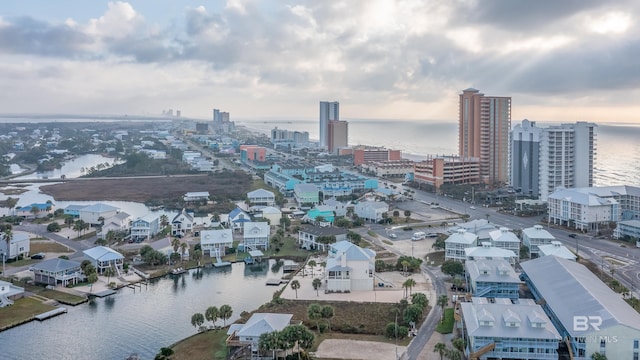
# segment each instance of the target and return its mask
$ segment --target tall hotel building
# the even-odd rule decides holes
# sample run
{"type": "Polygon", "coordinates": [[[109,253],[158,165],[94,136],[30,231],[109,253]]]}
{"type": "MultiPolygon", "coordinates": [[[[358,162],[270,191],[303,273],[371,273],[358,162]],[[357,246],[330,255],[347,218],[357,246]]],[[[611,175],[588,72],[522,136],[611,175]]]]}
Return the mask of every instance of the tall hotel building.
{"type": "Polygon", "coordinates": [[[515,189],[520,189],[524,195],[538,196],[540,200],[544,200],[559,187],[572,188],[593,187],[593,170],[596,140],[594,123],[580,122],[573,124],[564,124],[543,128],[536,127],[536,123],[525,119],[513,128],[511,136],[511,173],[510,185],[515,189]]]}
{"type": "Polygon", "coordinates": [[[329,121],[339,121],[339,102],[332,102],[320,101],[319,124],[319,146],[323,148],[331,150],[329,147],[329,121]]]}
{"type": "Polygon", "coordinates": [[[333,154],[337,154],[339,148],[348,147],[348,122],[344,121],[338,121],[330,120],[328,124],[328,139],[327,150],[333,154]]]}
{"type": "Polygon", "coordinates": [[[459,110],[459,155],[463,158],[479,158],[480,164],[480,178],[482,182],[492,185],[505,184],[509,181],[509,135],[511,124],[511,97],[486,96],[475,89],[469,88],[460,93],[459,110]]]}

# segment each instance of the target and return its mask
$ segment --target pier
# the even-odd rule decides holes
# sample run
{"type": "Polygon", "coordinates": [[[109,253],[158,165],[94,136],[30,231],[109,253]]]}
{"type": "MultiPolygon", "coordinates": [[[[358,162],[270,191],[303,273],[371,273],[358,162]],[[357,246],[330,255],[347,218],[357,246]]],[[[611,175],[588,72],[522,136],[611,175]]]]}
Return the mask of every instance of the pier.
{"type": "Polygon", "coordinates": [[[67,309],[63,307],[60,307],[55,309],[35,316],[34,318],[39,321],[43,321],[50,318],[67,312],[67,309]]]}

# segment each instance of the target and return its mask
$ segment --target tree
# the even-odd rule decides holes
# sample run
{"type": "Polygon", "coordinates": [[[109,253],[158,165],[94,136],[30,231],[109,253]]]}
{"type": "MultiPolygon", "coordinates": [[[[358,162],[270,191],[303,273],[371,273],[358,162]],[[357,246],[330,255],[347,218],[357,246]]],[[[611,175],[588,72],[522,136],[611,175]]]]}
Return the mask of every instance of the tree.
{"type": "Polygon", "coordinates": [[[322,308],[319,304],[315,303],[309,305],[307,309],[307,316],[311,321],[315,323],[315,327],[319,330],[318,320],[322,318],[322,308]]]}
{"type": "Polygon", "coordinates": [[[361,235],[355,232],[351,231],[350,230],[347,234],[347,237],[352,243],[357,244],[361,241],[361,235]]]}
{"type": "Polygon", "coordinates": [[[154,360],[169,360],[172,355],[174,354],[174,350],[170,348],[164,347],[163,346],[160,350],[160,351],[154,358],[154,360]]]}
{"type": "Polygon", "coordinates": [[[398,216],[399,218],[400,214],[398,210],[394,210],[393,213],[393,217],[397,218],[398,216]]]}
{"type": "Polygon", "coordinates": [[[98,276],[96,272],[94,267],[94,272],[92,272],[87,276],[87,280],[90,285],[90,294],[92,291],[92,287],[95,282],[97,282],[98,278],[98,276]]]}
{"type": "Polygon", "coordinates": [[[420,305],[423,309],[427,307],[428,303],[428,301],[427,296],[423,293],[417,293],[411,295],[411,303],[414,304],[420,305]]]}
{"type": "Polygon", "coordinates": [[[312,278],[313,276],[314,267],[317,266],[317,262],[316,264],[315,260],[309,260],[307,264],[310,266],[311,270],[311,274],[312,278]]]}
{"type": "Polygon", "coordinates": [[[109,268],[106,268],[103,274],[103,275],[108,277],[107,283],[109,283],[110,277],[112,277],[116,275],[116,274],[115,270],[111,267],[107,267],[109,268]]]}
{"type": "Polygon", "coordinates": [[[406,323],[410,323],[412,322],[417,323],[422,316],[424,310],[420,305],[416,304],[413,304],[408,306],[405,310],[403,314],[403,318],[405,322],[406,323]]]}
{"type": "Polygon", "coordinates": [[[292,280],[290,286],[291,284],[291,288],[295,291],[296,295],[296,300],[297,298],[297,291],[300,287],[301,286],[298,280],[292,280]]]}
{"type": "Polygon", "coordinates": [[[404,275],[406,276],[409,265],[410,264],[408,260],[402,260],[401,263],[404,275]]]}
{"type": "Polygon", "coordinates": [[[37,218],[37,216],[40,211],[40,209],[36,206],[35,205],[31,207],[30,212],[31,213],[33,214],[34,218],[37,218]]]}
{"type": "Polygon", "coordinates": [[[433,353],[434,352],[438,353],[440,355],[440,359],[443,360],[443,357],[447,349],[445,344],[441,342],[435,344],[433,353]]]}
{"type": "Polygon", "coordinates": [[[594,353],[591,355],[591,359],[594,360],[607,360],[607,356],[600,353],[594,353]]]}
{"type": "Polygon", "coordinates": [[[319,296],[319,292],[318,291],[322,284],[322,280],[318,278],[315,278],[312,282],[312,284],[315,291],[316,289],[317,295],[318,296],[319,296]]]}
{"type": "Polygon", "coordinates": [[[73,217],[74,216],[68,215],[67,214],[64,218],[64,222],[67,226],[69,229],[73,225],[75,221],[73,217]]]}
{"type": "Polygon", "coordinates": [[[78,232],[78,237],[80,237],[81,233],[85,228],[85,223],[84,221],[80,219],[81,220],[77,220],[74,222],[73,229],[74,231],[78,232]]]}
{"type": "Polygon", "coordinates": [[[446,353],[446,356],[451,360],[462,360],[462,353],[454,349],[448,349],[446,353]]]}
{"type": "Polygon", "coordinates": [[[275,351],[282,348],[282,341],[280,340],[281,334],[277,331],[270,332],[261,334],[259,339],[258,346],[261,351],[272,351],[272,356],[275,360],[275,351]]]}
{"type": "Polygon", "coordinates": [[[465,347],[465,343],[464,339],[460,338],[457,338],[452,340],[452,344],[454,348],[460,352],[464,352],[465,347]]]}
{"type": "Polygon", "coordinates": [[[222,305],[219,309],[219,317],[224,320],[223,321],[223,326],[227,327],[226,326],[226,320],[227,320],[232,316],[233,312],[233,311],[230,305],[224,304],[226,305],[222,305]]]}
{"type": "Polygon", "coordinates": [[[445,249],[445,240],[446,240],[444,236],[438,236],[434,242],[435,243],[431,247],[435,250],[441,250],[445,249]]]}
{"type": "Polygon", "coordinates": [[[284,216],[280,218],[280,224],[285,231],[291,223],[291,221],[288,217],[284,216]]]}
{"type": "Polygon", "coordinates": [[[57,221],[51,222],[53,223],[48,224],[47,229],[48,232],[57,232],[61,230],[61,228],[57,221]]]}
{"type": "Polygon", "coordinates": [[[206,309],[206,310],[204,315],[206,320],[210,322],[212,322],[213,327],[215,328],[215,324],[218,319],[219,315],[219,309],[215,306],[211,306],[206,309]]]}
{"type": "Polygon", "coordinates": [[[406,298],[412,294],[411,289],[412,291],[412,287],[416,286],[417,283],[416,282],[413,278],[408,278],[402,285],[403,288],[405,288],[405,298],[406,298]],[[409,295],[407,295],[407,290],[409,291],[409,295]]]}
{"type": "Polygon", "coordinates": [[[6,202],[6,205],[9,210],[13,210],[16,206],[19,200],[20,199],[16,198],[8,197],[5,202],[6,202]]]}
{"type": "Polygon", "coordinates": [[[192,255],[193,260],[197,262],[199,268],[200,264],[200,260],[202,259],[202,250],[198,249],[196,251],[195,249],[192,255]]]}
{"type": "Polygon", "coordinates": [[[326,319],[327,323],[328,329],[331,330],[331,325],[330,320],[334,317],[335,313],[335,312],[334,308],[330,305],[324,305],[321,310],[321,314],[323,319],[326,319]]]}
{"type": "Polygon", "coordinates": [[[177,238],[173,238],[171,241],[171,245],[174,253],[178,253],[178,249],[180,248],[180,242],[177,238]]]}
{"type": "Polygon", "coordinates": [[[191,324],[198,329],[204,324],[205,319],[203,314],[201,313],[196,313],[192,315],[191,320],[191,324]]]}
{"type": "Polygon", "coordinates": [[[460,275],[464,274],[464,268],[461,262],[456,261],[452,260],[446,260],[441,267],[441,271],[445,274],[452,276],[460,275]]]}
{"type": "Polygon", "coordinates": [[[411,215],[411,211],[407,210],[405,210],[404,213],[405,219],[406,217],[405,222],[407,222],[408,224],[411,215]]]}
{"type": "Polygon", "coordinates": [[[302,358],[301,357],[299,349],[301,348],[306,350],[313,346],[314,336],[304,325],[290,325],[281,330],[281,336],[284,347],[289,348],[293,348],[297,343],[298,349],[298,359],[302,358]]]}
{"type": "Polygon", "coordinates": [[[166,227],[167,226],[169,222],[168,217],[166,214],[164,214],[160,216],[160,222],[162,227],[166,227]]]}
{"type": "Polygon", "coordinates": [[[441,318],[443,321],[444,317],[444,309],[445,307],[448,303],[448,299],[447,295],[440,295],[437,300],[437,305],[441,307],[442,309],[442,313],[441,318]]]}
{"type": "Polygon", "coordinates": [[[184,242],[180,244],[180,252],[182,256],[181,257],[181,262],[183,262],[183,260],[188,248],[188,244],[185,242],[184,242]]]}

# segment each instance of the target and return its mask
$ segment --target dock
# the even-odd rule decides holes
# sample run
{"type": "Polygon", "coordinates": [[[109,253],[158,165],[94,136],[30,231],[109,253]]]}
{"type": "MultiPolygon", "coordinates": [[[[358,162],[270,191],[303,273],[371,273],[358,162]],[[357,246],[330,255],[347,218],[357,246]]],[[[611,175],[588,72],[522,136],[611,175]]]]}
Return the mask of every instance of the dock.
{"type": "Polygon", "coordinates": [[[34,318],[39,321],[43,321],[50,318],[67,312],[67,309],[63,307],[59,307],[55,309],[35,316],[34,318]]]}
{"type": "Polygon", "coordinates": [[[266,281],[266,285],[269,286],[277,286],[283,283],[287,283],[289,281],[282,279],[269,279],[266,281]]]}
{"type": "Polygon", "coordinates": [[[108,296],[112,295],[117,293],[118,292],[112,289],[108,289],[99,292],[90,294],[91,295],[102,298],[108,296]]]}
{"type": "Polygon", "coordinates": [[[283,273],[289,273],[297,271],[299,269],[299,265],[298,264],[294,264],[292,265],[284,265],[283,268],[283,273]]]}
{"type": "Polygon", "coordinates": [[[217,268],[221,267],[230,266],[231,266],[232,263],[227,261],[215,261],[217,262],[213,262],[213,266],[217,268]]]}

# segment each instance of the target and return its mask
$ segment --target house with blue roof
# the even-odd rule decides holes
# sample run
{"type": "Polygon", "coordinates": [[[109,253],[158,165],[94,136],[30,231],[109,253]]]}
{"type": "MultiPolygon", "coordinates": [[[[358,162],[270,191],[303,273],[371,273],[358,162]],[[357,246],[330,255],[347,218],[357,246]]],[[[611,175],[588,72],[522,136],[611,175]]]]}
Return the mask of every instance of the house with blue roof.
{"type": "Polygon", "coordinates": [[[289,314],[269,313],[254,313],[245,324],[231,324],[227,332],[228,337],[226,341],[227,346],[232,347],[249,347],[251,351],[251,359],[275,358],[273,352],[261,353],[259,346],[259,341],[261,334],[270,333],[277,331],[281,331],[288,326],[294,324],[291,322],[293,315],[289,314]]]}
{"type": "Polygon", "coordinates": [[[91,224],[102,224],[104,220],[110,218],[114,216],[119,212],[119,208],[103,203],[96,203],[85,207],[79,210],[79,218],[85,222],[91,224]]]}
{"type": "Polygon", "coordinates": [[[335,218],[334,208],[332,206],[324,205],[318,205],[307,212],[303,219],[304,220],[315,222],[318,217],[320,217],[325,220],[322,222],[333,223],[335,218]]]}
{"type": "Polygon", "coordinates": [[[16,216],[32,217],[37,218],[44,217],[48,215],[49,213],[53,213],[55,206],[53,203],[33,203],[28,205],[20,207],[16,209],[16,216]]]}
{"type": "Polygon", "coordinates": [[[63,214],[71,216],[75,218],[79,218],[81,209],[87,206],[88,205],[84,205],[72,204],[70,205],[69,205],[63,209],[63,214]]]}
{"type": "Polygon", "coordinates": [[[228,224],[234,231],[238,230],[242,230],[244,227],[244,223],[252,221],[251,216],[245,211],[238,207],[234,208],[228,215],[228,224]]]}
{"type": "Polygon", "coordinates": [[[107,268],[112,267],[116,270],[118,276],[120,276],[123,269],[124,260],[124,256],[118,252],[110,248],[103,246],[97,246],[84,251],[83,252],[85,259],[89,260],[99,274],[102,274],[107,268]]]}

